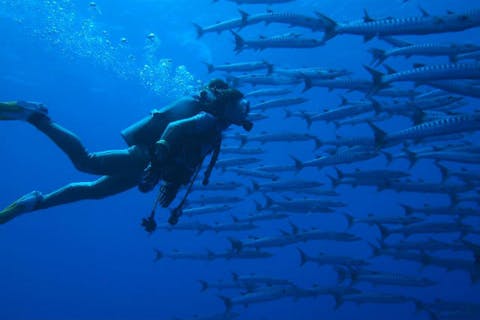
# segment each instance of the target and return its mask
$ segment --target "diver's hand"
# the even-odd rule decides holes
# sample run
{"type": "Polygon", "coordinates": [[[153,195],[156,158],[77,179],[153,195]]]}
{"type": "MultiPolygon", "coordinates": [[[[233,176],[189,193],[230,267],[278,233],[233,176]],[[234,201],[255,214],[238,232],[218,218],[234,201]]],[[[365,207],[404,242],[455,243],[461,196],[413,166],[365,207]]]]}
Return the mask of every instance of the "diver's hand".
{"type": "Polygon", "coordinates": [[[159,199],[159,204],[164,208],[168,207],[175,198],[177,194],[180,187],[180,185],[175,183],[166,183],[161,186],[158,201],[159,199]]]}
{"type": "Polygon", "coordinates": [[[149,163],[149,165],[145,168],[143,173],[142,178],[138,186],[139,190],[143,193],[146,193],[152,190],[157,185],[160,180],[161,176],[161,172],[159,168],[149,163]]]}

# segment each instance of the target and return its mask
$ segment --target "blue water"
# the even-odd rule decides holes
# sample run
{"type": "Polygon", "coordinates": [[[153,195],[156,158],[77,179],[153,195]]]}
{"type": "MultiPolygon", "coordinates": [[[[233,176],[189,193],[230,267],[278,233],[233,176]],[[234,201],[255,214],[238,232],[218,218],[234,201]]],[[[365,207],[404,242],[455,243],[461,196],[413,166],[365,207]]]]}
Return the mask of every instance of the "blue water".
{"type": "MultiPolygon", "coordinates": [[[[402,294],[431,302],[436,299],[478,302],[479,284],[472,284],[467,273],[460,270],[450,272],[435,266],[420,267],[418,263],[384,257],[372,258],[368,242],[375,242],[380,235],[377,228],[357,224],[350,230],[365,240],[351,244],[317,241],[267,250],[275,255],[265,260],[199,261],[163,259],[153,264],[154,248],[169,253],[176,249],[187,252],[222,251],[230,247],[226,234],[209,232],[198,236],[192,232],[159,230],[149,237],[139,224],[151,209],[155,194],[142,194],[135,189],[100,201],[85,201],[36,212],[0,226],[0,319],[170,319],[174,317],[189,319],[223,312],[224,305],[217,295],[235,296],[238,292],[200,291],[198,280],[229,280],[232,272],[244,274],[253,273],[291,280],[302,287],[337,285],[334,268],[308,263],[300,268],[297,246],[312,255],[323,252],[360,258],[369,261],[372,269],[422,275],[440,283],[430,288],[375,287],[363,282],[355,286],[361,290],[402,294]]],[[[360,77],[368,77],[362,66],[370,61],[368,47],[388,47],[378,39],[365,44],[360,36],[341,35],[316,49],[271,49],[258,53],[248,50],[236,56],[230,33],[208,34],[197,40],[192,21],[203,26],[238,16],[236,5],[227,1],[213,3],[209,0],[127,1],[98,1],[95,9],[86,1],[26,1],[0,1],[0,100],[33,100],[45,103],[52,118],[77,134],[89,150],[122,149],[125,145],[119,131],[145,116],[148,112],[188,93],[211,78],[202,62],[220,63],[263,59],[284,67],[320,66],[350,70],[360,77]],[[153,40],[146,37],[151,33],[156,34],[153,40]]],[[[90,181],[96,177],[77,172],[64,154],[44,136],[26,123],[2,122],[0,128],[1,179],[0,206],[6,206],[21,195],[32,190],[49,192],[72,181],[90,181]]],[[[285,299],[233,308],[245,319],[428,319],[427,313],[416,313],[413,303],[356,305],[348,301],[335,311],[333,297],[324,295],[315,298],[285,299]]],[[[434,14],[467,10],[475,3],[467,0],[392,1],[368,0],[319,1],[299,0],[289,4],[275,5],[274,9],[310,14],[318,10],[340,21],[360,20],[365,7],[373,17],[420,15],[417,4],[434,14]]],[[[389,216],[403,213],[398,203],[444,205],[449,203],[446,195],[377,191],[372,187],[339,186],[340,200],[348,203],[347,211],[360,218],[372,213],[389,216]]],[[[266,144],[262,164],[290,164],[290,154],[307,161],[315,155],[312,142],[266,144]]],[[[347,227],[342,211],[329,215],[293,215],[289,220],[304,228],[314,227],[343,232],[347,227]]],[[[307,132],[305,124],[299,119],[285,121],[281,109],[271,112],[270,119],[257,123],[251,134],[284,130],[307,132]]],[[[245,200],[229,213],[218,213],[203,217],[204,222],[230,221],[230,213],[240,215],[255,211],[253,200],[264,201],[260,193],[246,196],[245,187],[227,194],[244,196],[245,200]]],[[[427,36],[400,37],[411,42],[471,42],[480,39],[478,28],[462,32],[427,36]]],[[[422,160],[411,170],[405,160],[396,160],[390,169],[410,170],[413,177],[440,183],[440,173],[430,160],[422,160]]],[[[315,123],[309,132],[326,139],[342,136],[369,135],[368,126],[343,127],[336,133],[333,125],[315,123]]],[[[337,92],[314,88],[303,95],[311,100],[306,105],[311,112],[339,105],[337,92]]],[[[228,234],[244,240],[248,235],[274,235],[289,229],[288,220],[259,223],[260,228],[254,231],[228,234]]],[[[241,30],[243,36],[272,35],[289,31],[282,25],[257,25],[241,30]]],[[[325,174],[334,174],[333,168],[303,170],[299,175],[282,174],[282,178],[303,178],[329,182],[325,174]]],[[[372,160],[338,167],[346,170],[386,168],[386,160],[380,156],[372,160]]],[[[400,70],[410,67],[412,62],[444,62],[445,58],[421,58],[392,58],[389,62],[400,70]]],[[[216,170],[210,181],[236,181],[250,187],[250,179],[216,170]]],[[[380,124],[387,132],[407,127],[410,123],[403,119],[380,124]]],[[[247,12],[262,12],[266,5],[244,5],[247,12]]],[[[166,221],[168,212],[158,213],[158,223],[166,221]]],[[[468,98],[469,108],[477,108],[478,101],[468,98]]],[[[441,235],[438,239],[452,241],[457,237],[441,235]]],[[[359,93],[348,94],[351,99],[362,98],[359,93]]],[[[478,227],[478,220],[472,218],[471,224],[478,227]]],[[[203,193],[196,191],[191,197],[198,197],[203,193]]],[[[454,256],[471,258],[467,253],[454,256]]]]}

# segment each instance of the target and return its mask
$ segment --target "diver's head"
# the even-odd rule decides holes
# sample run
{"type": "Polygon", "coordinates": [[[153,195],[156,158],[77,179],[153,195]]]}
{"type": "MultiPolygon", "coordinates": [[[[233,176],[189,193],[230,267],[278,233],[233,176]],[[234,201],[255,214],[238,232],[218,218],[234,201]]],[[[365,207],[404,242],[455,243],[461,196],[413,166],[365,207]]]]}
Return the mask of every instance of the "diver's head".
{"type": "Polygon", "coordinates": [[[209,95],[214,97],[211,100],[211,112],[229,123],[241,126],[247,131],[251,130],[253,126],[253,123],[247,119],[250,109],[250,105],[249,101],[245,99],[243,93],[234,88],[230,88],[226,82],[220,79],[212,79],[208,85],[206,90],[204,90],[202,94],[206,96],[209,95]]]}

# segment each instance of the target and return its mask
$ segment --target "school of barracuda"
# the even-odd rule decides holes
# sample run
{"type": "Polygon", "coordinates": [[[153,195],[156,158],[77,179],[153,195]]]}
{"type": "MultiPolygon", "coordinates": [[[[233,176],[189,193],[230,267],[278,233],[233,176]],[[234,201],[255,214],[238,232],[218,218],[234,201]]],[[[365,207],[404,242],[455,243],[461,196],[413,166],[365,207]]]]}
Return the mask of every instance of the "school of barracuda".
{"type": "Polygon", "coordinates": [[[427,315],[432,319],[480,319],[480,303],[408,295],[411,287],[435,287],[440,281],[431,279],[428,273],[404,274],[369,267],[372,260],[382,257],[409,261],[422,267],[432,266],[466,273],[474,287],[480,279],[480,229],[478,225],[480,198],[480,147],[478,143],[480,124],[480,110],[476,104],[480,95],[480,44],[422,42],[422,35],[458,32],[480,26],[480,8],[458,13],[432,14],[423,9],[414,17],[374,18],[365,11],[363,20],[339,23],[322,11],[309,15],[275,11],[275,4],[294,1],[233,1],[240,4],[269,3],[269,12],[251,13],[240,8],[238,16],[207,26],[194,25],[199,38],[211,32],[215,36],[232,37],[239,61],[235,63],[206,63],[209,72],[228,79],[231,84],[240,88],[253,103],[251,118],[259,124],[274,114],[285,113],[285,119],[275,131],[248,134],[230,133],[226,136],[215,179],[206,187],[197,185],[181,222],[175,226],[163,225],[161,229],[190,231],[193,236],[213,231],[232,245],[223,251],[167,252],[156,249],[155,262],[164,259],[214,260],[267,259],[279,253],[278,248],[293,246],[298,252],[299,268],[308,263],[331,267],[337,274],[337,285],[329,287],[298,285],[286,277],[282,279],[258,274],[233,273],[231,279],[199,281],[202,292],[211,293],[212,299],[220,298],[226,307],[217,314],[194,319],[235,319],[249,305],[291,297],[296,300],[326,295],[333,297],[332,309],[350,302],[373,304],[413,304],[420,313],[411,315],[411,319],[427,315]],[[345,34],[362,36],[366,43],[364,49],[372,54],[372,62],[363,66],[370,77],[360,77],[345,69],[336,70],[314,66],[294,69],[272,64],[262,58],[263,50],[279,48],[314,50],[345,34]],[[425,205],[420,206],[397,200],[400,215],[381,211],[367,214],[349,207],[349,198],[342,194],[346,189],[372,187],[371,201],[382,198],[385,192],[422,194],[425,205]],[[303,244],[312,241],[334,241],[346,246],[363,241],[372,249],[368,255],[335,255],[303,249],[303,244]],[[343,92],[341,105],[315,113],[303,106],[310,101],[301,93],[319,88],[343,92]],[[307,37],[295,30],[270,37],[244,38],[241,31],[261,23],[311,30],[316,37],[307,37]],[[337,128],[364,124],[361,135],[326,140],[312,130],[314,126],[323,125],[322,130],[330,130],[329,123],[337,128]],[[388,63],[399,57],[446,57],[442,64],[414,64],[411,68],[398,70],[388,63]],[[266,163],[263,158],[265,144],[280,144],[290,160],[283,163],[266,163]],[[440,180],[424,181],[413,176],[410,169],[423,160],[438,172],[440,180]],[[326,215],[344,217],[346,227],[338,230],[322,230],[321,221],[326,215]],[[398,118],[409,119],[411,125],[395,131],[386,130],[384,122],[398,118]],[[283,221],[286,227],[274,235],[262,235],[262,229],[274,221],[283,221]],[[314,148],[314,156],[295,155],[295,144],[310,142],[314,148]],[[345,164],[359,164],[377,158],[383,159],[383,167],[360,169],[345,164]],[[355,233],[355,228],[361,224],[369,227],[377,240],[372,242],[355,233]],[[236,212],[235,206],[246,201],[256,203],[252,212],[236,212]],[[243,50],[256,50],[258,61],[241,61],[243,50]],[[310,225],[297,225],[289,219],[299,215],[309,216],[310,225]],[[408,169],[400,170],[389,167],[400,159],[407,159],[408,169]],[[440,204],[428,202],[431,194],[441,195],[447,201],[440,204]],[[297,124],[289,126],[288,121],[305,120],[305,130],[296,132],[297,124]],[[364,99],[352,101],[345,96],[352,91],[361,92],[364,99]],[[384,48],[368,47],[372,38],[383,40],[384,48]],[[210,223],[214,214],[232,218],[216,224],[210,223]],[[458,235],[455,241],[440,240],[435,237],[444,234],[458,235]],[[369,291],[357,289],[356,284],[366,282],[375,286],[369,291]],[[311,171],[310,179],[303,178],[300,172],[314,167],[323,171],[311,171]],[[402,40],[403,35],[418,35],[416,44],[402,40]],[[405,294],[388,293],[390,287],[406,288],[405,294]],[[242,177],[234,181],[221,179],[226,173],[242,177]],[[411,235],[427,235],[412,240],[411,235]],[[201,220],[202,215],[209,215],[209,220],[201,220]],[[405,236],[403,240],[396,238],[398,234],[405,236]],[[378,69],[383,64],[385,72],[378,69]]]}

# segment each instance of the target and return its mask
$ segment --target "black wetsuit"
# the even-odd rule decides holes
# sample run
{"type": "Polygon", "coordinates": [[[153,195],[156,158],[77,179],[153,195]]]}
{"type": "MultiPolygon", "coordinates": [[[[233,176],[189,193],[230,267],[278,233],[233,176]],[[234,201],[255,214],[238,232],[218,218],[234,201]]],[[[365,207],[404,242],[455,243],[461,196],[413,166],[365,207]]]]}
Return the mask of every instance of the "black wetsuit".
{"type": "Polygon", "coordinates": [[[141,180],[144,170],[151,160],[151,146],[161,138],[166,140],[172,148],[171,155],[162,168],[162,180],[183,184],[188,183],[194,171],[201,163],[206,155],[219,148],[222,131],[227,128],[228,124],[209,113],[203,111],[203,104],[195,96],[181,99],[161,109],[152,111],[150,116],[121,132],[130,147],[126,149],[89,153],[76,135],[55,123],[46,117],[31,119],[31,123],[50,138],[54,143],[64,151],[78,170],[84,172],[103,176],[95,181],[71,183],[43,197],[35,209],[42,209],[71,202],[87,199],[99,199],[122,192],[137,186],[141,180]]]}

